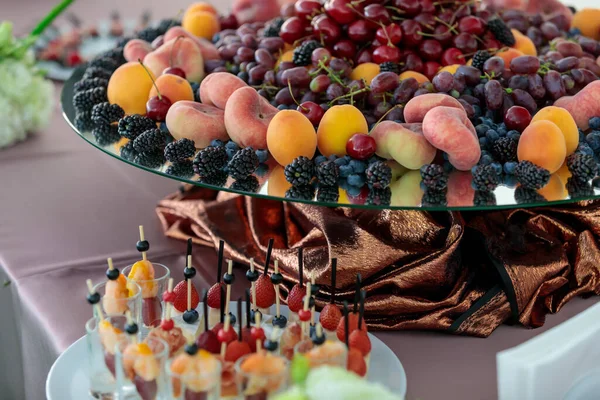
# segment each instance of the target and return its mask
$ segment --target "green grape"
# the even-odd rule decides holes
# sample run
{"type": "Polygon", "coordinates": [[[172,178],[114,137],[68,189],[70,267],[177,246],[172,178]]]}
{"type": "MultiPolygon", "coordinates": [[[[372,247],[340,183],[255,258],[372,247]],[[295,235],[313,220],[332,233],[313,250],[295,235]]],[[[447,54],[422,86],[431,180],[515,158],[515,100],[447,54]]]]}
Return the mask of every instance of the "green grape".
{"type": "Polygon", "coordinates": [[[294,383],[298,385],[302,385],[306,380],[310,371],[310,364],[309,360],[305,357],[301,355],[297,354],[294,358],[291,364],[291,376],[294,383]]]}

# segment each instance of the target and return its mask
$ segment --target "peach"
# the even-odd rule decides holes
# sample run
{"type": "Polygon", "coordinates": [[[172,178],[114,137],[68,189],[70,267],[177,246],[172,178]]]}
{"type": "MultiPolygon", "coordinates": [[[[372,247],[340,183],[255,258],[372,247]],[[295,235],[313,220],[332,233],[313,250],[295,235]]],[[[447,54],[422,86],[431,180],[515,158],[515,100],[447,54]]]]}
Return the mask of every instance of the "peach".
{"type": "Polygon", "coordinates": [[[232,10],[238,21],[241,24],[253,22],[265,22],[279,16],[280,6],[277,0],[236,0],[232,10]]]}
{"type": "Polygon", "coordinates": [[[201,100],[203,104],[214,105],[221,109],[225,109],[227,102],[230,97],[237,89],[248,86],[243,80],[232,74],[224,72],[209,74],[202,82],[199,91],[201,100]]]}
{"type": "Polygon", "coordinates": [[[516,42],[513,48],[527,55],[533,56],[537,56],[537,50],[535,45],[530,38],[522,33],[515,29],[511,29],[512,32],[515,38],[516,42]]]}
{"type": "Polygon", "coordinates": [[[178,76],[169,74],[165,74],[160,76],[156,81],[156,86],[153,86],[150,91],[149,98],[155,97],[159,93],[169,99],[173,104],[179,101],[194,101],[194,95],[193,90],[188,81],[178,76]]]}
{"type": "Polygon", "coordinates": [[[481,150],[475,129],[464,110],[456,108],[443,106],[439,106],[430,110],[425,117],[423,124],[423,133],[426,139],[435,147],[447,153],[449,157],[449,161],[457,170],[464,171],[468,171],[477,164],[481,156],[481,150]]]}
{"type": "Polygon", "coordinates": [[[224,114],[227,131],[232,140],[242,147],[252,147],[255,149],[267,149],[267,132],[269,124],[278,111],[277,108],[273,107],[264,97],[260,96],[256,90],[251,87],[243,87],[236,90],[229,98],[226,104],[224,114]]]}
{"type": "Polygon", "coordinates": [[[550,106],[542,109],[536,114],[532,120],[532,123],[542,120],[550,121],[556,124],[563,133],[565,140],[567,152],[567,156],[573,154],[576,150],[579,144],[579,131],[576,123],[572,116],[566,109],[554,106],[550,106]]]}
{"type": "Polygon", "coordinates": [[[600,116],[600,81],[594,81],[586,86],[586,87],[574,96],[566,96],[557,100],[554,105],[566,109],[571,115],[573,117],[579,128],[585,131],[589,128],[589,120],[593,117],[600,116]]]}
{"type": "Polygon", "coordinates": [[[353,80],[364,80],[368,86],[370,85],[372,80],[380,73],[380,65],[373,63],[364,63],[357,66],[352,72],[350,78],[353,80]]]}
{"type": "Polygon", "coordinates": [[[306,116],[299,111],[291,110],[285,110],[277,113],[271,121],[268,127],[267,134],[267,147],[269,152],[280,165],[285,166],[292,163],[295,158],[302,156],[312,159],[316,151],[317,145],[317,138],[314,126],[306,116]]]}
{"type": "Polygon", "coordinates": [[[170,28],[164,36],[164,41],[167,42],[171,40],[181,36],[186,37],[194,41],[198,46],[201,50],[204,60],[218,60],[221,58],[219,54],[218,50],[214,44],[208,40],[203,38],[197,37],[191,34],[181,27],[179,26],[170,28]]]}
{"type": "Polygon", "coordinates": [[[212,140],[217,139],[224,141],[230,140],[224,122],[224,115],[223,111],[217,108],[192,101],[181,101],[172,105],[167,114],[166,123],[168,129],[175,139],[187,138],[195,142],[196,148],[200,149],[209,146],[212,140]]]}
{"type": "Polygon", "coordinates": [[[144,64],[157,76],[160,76],[164,70],[170,67],[179,67],[185,72],[187,81],[198,83],[205,77],[204,60],[200,49],[193,40],[186,38],[175,38],[165,43],[160,47],[147,55],[144,60],[144,64]]]}
{"type": "Polygon", "coordinates": [[[581,32],[582,36],[590,37],[596,40],[600,40],[600,9],[596,8],[585,8],[580,10],[573,16],[572,25],[573,28],[578,28],[581,32]]]}
{"type": "Polygon", "coordinates": [[[351,105],[338,105],[327,110],[320,123],[317,134],[318,143],[318,147],[321,154],[327,157],[333,155],[342,156],[346,156],[346,145],[349,139],[355,134],[359,133],[368,134],[369,129],[367,121],[361,111],[357,108],[351,105]]]}
{"type": "Polygon", "coordinates": [[[529,161],[541,167],[546,169],[551,173],[558,171],[564,162],[567,153],[565,139],[562,132],[558,126],[550,121],[540,120],[529,125],[522,134],[519,141],[517,154],[519,161],[529,161]]]}
{"type": "Polygon", "coordinates": [[[387,160],[386,163],[390,168],[392,172],[392,182],[396,181],[406,174],[410,170],[408,169],[397,162],[393,160],[387,160]]]}
{"type": "Polygon", "coordinates": [[[409,171],[398,180],[391,183],[390,187],[392,195],[390,205],[396,207],[418,207],[421,203],[424,192],[420,185],[422,180],[420,171],[409,171]]]}
{"type": "Polygon", "coordinates": [[[391,121],[384,121],[377,125],[370,135],[375,138],[377,145],[377,155],[384,158],[391,158],[403,166],[411,170],[415,170],[419,169],[424,165],[429,164],[434,160],[437,150],[427,140],[422,134],[422,124],[401,124],[391,121]]]}
{"type": "Polygon", "coordinates": [[[150,43],[140,39],[133,39],[128,42],[125,46],[123,52],[125,59],[129,62],[135,62],[139,60],[143,60],[147,55],[153,51],[153,48],[150,43]]]}
{"type": "Polygon", "coordinates": [[[399,75],[399,80],[403,80],[407,79],[412,78],[416,79],[419,84],[430,82],[430,80],[424,75],[420,73],[413,71],[405,71],[399,75]]]}
{"type": "Polygon", "coordinates": [[[220,25],[219,18],[213,13],[206,11],[193,11],[184,15],[182,22],[183,29],[196,36],[209,40],[211,40],[216,33],[220,31],[220,25]]]}
{"type": "Polygon", "coordinates": [[[474,203],[475,191],[472,186],[472,173],[464,171],[453,171],[449,174],[448,183],[447,203],[449,207],[468,207],[473,206],[474,203]]]}
{"type": "Polygon", "coordinates": [[[404,118],[407,123],[422,123],[427,113],[432,109],[439,106],[450,107],[457,108],[464,111],[464,109],[460,102],[453,97],[446,94],[438,93],[434,94],[426,94],[415,97],[406,104],[404,111],[404,118]]]}
{"type": "Polygon", "coordinates": [[[149,93],[153,84],[154,74],[150,71],[152,78],[140,63],[136,61],[124,64],[117,69],[110,78],[107,93],[108,99],[111,104],[118,104],[124,110],[126,114],[135,114],[146,115],[146,105],[149,93]]]}

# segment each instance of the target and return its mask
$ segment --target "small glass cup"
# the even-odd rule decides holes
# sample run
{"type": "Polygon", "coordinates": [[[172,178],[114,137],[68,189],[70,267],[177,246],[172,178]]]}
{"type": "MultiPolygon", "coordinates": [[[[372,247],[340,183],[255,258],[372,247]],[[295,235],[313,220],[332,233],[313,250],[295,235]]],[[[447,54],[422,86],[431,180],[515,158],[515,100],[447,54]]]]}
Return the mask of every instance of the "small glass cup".
{"type": "Polygon", "coordinates": [[[132,264],[123,269],[122,273],[127,277],[128,286],[133,283],[137,284],[141,289],[141,298],[142,304],[141,308],[142,320],[142,336],[146,336],[150,329],[159,326],[162,318],[163,307],[162,294],[167,289],[168,281],[170,277],[170,269],[162,264],[152,263],[154,270],[154,279],[150,280],[133,280],[128,278],[133,266],[132,264]]]}
{"type": "MultiPolygon", "coordinates": [[[[114,293],[111,293],[110,285],[107,292],[107,285],[110,281],[106,281],[94,286],[93,290],[101,295],[101,300],[100,305],[104,315],[111,315],[115,316],[120,315],[125,315],[127,311],[130,311],[132,320],[140,326],[142,311],[142,303],[141,290],[140,286],[133,282],[129,286],[129,297],[123,298],[117,298],[114,293]]],[[[96,307],[94,307],[94,316],[97,317],[96,307]]]]}
{"type": "Polygon", "coordinates": [[[123,400],[170,400],[167,386],[165,369],[169,354],[169,347],[167,343],[161,339],[152,337],[146,339],[141,345],[147,345],[151,351],[150,354],[128,351],[129,343],[117,347],[115,356],[116,383],[118,399],[123,400]]]}
{"type": "MultiPolygon", "coordinates": [[[[192,373],[188,373],[184,375],[178,374],[172,371],[173,364],[178,362],[175,358],[167,363],[167,370],[170,399],[177,400],[189,400],[193,399],[212,400],[220,400],[221,396],[221,362],[213,356],[205,362],[197,360],[195,355],[188,361],[197,363],[192,373]]],[[[182,355],[179,357],[187,357],[187,355],[182,355]]]]}
{"type": "Polygon", "coordinates": [[[120,331],[120,333],[110,330],[101,332],[100,326],[101,322],[98,318],[94,317],[87,321],[86,326],[86,338],[88,361],[88,374],[90,381],[90,393],[92,397],[99,399],[112,398],[116,390],[115,369],[115,357],[116,347],[122,342],[126,340],[126,335],[124,329],[127,321],[125,316],[109,316],[104,319],[109,322],[112,326],[120,331]]]}
{"type": "Polygon", "coordinates": [[[348,351],[346,347],[342,342],[336,341],[326,341],[323,345],[317,346],[309,339],[305,339],[297,344],[294,350],[295,354],[300,354],[306,357],[309,361],[311,368],[316,368],[322,366],[334,366],[346,368],[347,364],[347,357],[348,351]]]}
{"type": "Polygon", "coordinates": [[[289,361],[284,357],[261,351],[263,352],[251,354],[244,356],[237,361],[235,365],[235,376],[239,394],[238,398],[246,400],[265,399],[282,392],[288,389],[289,383],[289,361]],[[267,374],[244,370],[244,363],[252,357],[263,357],[265,363],[269,363],[271,367],[277,362],[282,366],[280,371],[267,374]]]}

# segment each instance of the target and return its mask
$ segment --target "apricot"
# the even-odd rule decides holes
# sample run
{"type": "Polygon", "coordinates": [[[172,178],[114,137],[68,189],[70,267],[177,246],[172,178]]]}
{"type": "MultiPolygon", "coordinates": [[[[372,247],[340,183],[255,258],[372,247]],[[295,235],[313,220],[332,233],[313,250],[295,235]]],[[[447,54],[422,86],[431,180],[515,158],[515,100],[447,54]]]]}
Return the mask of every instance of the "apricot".
{"type": "Polygon", "coordinates": [[[513,59],[521,56],[526,55],[526,54],[521,51],[517,49],[511,48],[508,49],[500,52],[499,51],[496,55],[504,60],[506,66],[510,65],[510,63],[513,59]]]}
{"type": "Polygon", "coordinates": [[[430,82],[430,80],[424,75],[420,73],[413,71],[405,71],[399,75],[399,80],[403,80],[407,79],[412,78],[416,79],[419,84],[430,82]]]}
{"type": "Polygon", "coordinates": [[[530,124],[521,135],[518,146],[518,157],[519,161],[529,161],[541,167],[546,169],[551,173],[558,171],[566,158],[567,153],[565,139],[562,132],[554,122],[541,120],[530,124]]]}
{"type": "Polygon", "coordinates": [[[419,123],[423,121],[427,113],[434,108],[440,106],[457,108],[464,111],[464,109],[460,102],[453,97],[442,93],[426,94],[415,97],[406,104],[404,111],[404,118],[407,123],[419,123]]]}
{"type": "Polygon", "coordinates": [[[546,200],[551,201],[557,201],[565,199],[568,197],[568,190],[566,189],[565,180],[564,183],[558,172],[556,172],[550,176],[549,182],[542,188],[538,190],[538,193],[543,196],[546,200]]]}
{"type": "Polygon", "coordinates": [[[203,11],[211,13],[215,15],[218,15],[218,11],[210,4],[205,2],[197,2],[192,4],[191,4],[186,10],[185,14],[192,13],[199,11],[203,11]]]}
{"type": "Polygon", "coordinates": [[[160,76],[156,81],[156,86],[152,87],[149,94],[149,98],[155,97],[159,93],[163,96],[167,97],[171,102],[173,104],[179,101],[194,101],[194,94],[191,86],[188,81],[178,76],[169,74],[165,74],[160,76]],[[158,87],[158,92],[156,88],[156,87],[158,87]]]}
{"type": "Polygon", "coordinates": [[[148,100],[148,96],[153,84],[152,81],[154,75],[151,71],[147,72],[141,64],[137,61],[124,64],[117,69],[110,78],[107,90],[107,95],[108,99],[111,104],[118,104],[128,115],[135,114],[146,115],[146,104],[148,100]]]}
{"type": "Polygon", "coordinates": [[[572,177],[572,174],[568,167],[566,159],[565,161],[561,167],[555,174],[556,175],[562,180],[563,184],[565,184],[569,181],[567,180],[572,177]]]}
{"type": "Polygon", "coordinates": [[[370,86],[372,79],[380,73],[380,65],[373,63],[364,63],[357,66],[352,72],[350,76],[351,80],[364,80],[368,86],[369,84],[370,86]]]}
{"type": "Polygon", "coordinates": [[[285,166],[292,163],[295,158],[302,156],[312,159],[315,153],[317,145],[317,136],[313,125],[307,117],[299,111],[291,110],[284,110],[277,113],[269,124],[267,132],[267,147],[269,152],[280,165],[285,166]]]}
{"type": "Polygon", "coordinates": [[[267,187],[267,195],[275,197],[285,197],[285,193],[293,186],[288,182],[285,176],[285,172],[283,167],[277,164],[269,176],[267,187]]]}
{"type": "Polygon", "coordinates": [[[516,42],[513,48],[527,55],[533,56],[537,56],[537,50],[535,45],[530,38],[522,33],[515,29],[511,29],[512,32],[515,38],[516,42]]]}
{"type": "MultiPolygon", "coordinates": [[[[438,71],[438,74],[444,71],[448,72],[454,75],[459,67],[462,65],[460,64],[452,64],[454,65],[449,65],[442,68],[438,71]]],[[[469,61],[472,63],[472,60],[469,61]]]]}
{"type": "Polygon", "coordinates": [[[572,116],[566,109],[554,106],[550,106],[542,109],[536,114],[532,120],[532,123],[543,120],[550,121],[557,125],[564,135],[568,157],[575,152],[579,144],[579,131],[576,123],[572,116]]]}
{"type": "Polygon", "coordinates": [[[596,40],[600,40],[600,9],[596,8],[584,8],[577,12],[574,16],[572,22],[572,28],[576,28],[580,30],[582,35],[588,37],[592,38],[596,40]]]}
{"type": "Polygon", "coordinates": [[[206,11],[195,11],[190,13],[186,13],[182,21],[182,27],[195,36],[210,40],[216,33],[220,31],[220,23],[218,17],[213,13],[206,11]]]}
{"type": "Polygon", "coordinates": [[[357,108],[351,105],[339,105],[331,108],[326,112],[322,119],[317,132],[318,148],[322,155],[328,157],[332,155],[343,156],[347,154],[346,149],[346,145],[349,139],[356,133],[368,134],[369,130],[368,124],[362,112],[357,108]]]}
{"type": "Polygon", "coordinates": [[[554,106],[565,108],[571,115],[573,117],[579,128],[585,131],[589,128],[589,120],[593,117],[600,115],[600,81],[595,81],[587,85],[587,86],[574,96],[566,96],[559,99],[555,102],[554,106]]]}
{"type": "Polygon", "coordinates": [[[284,52],[283,52],[277,61],[275,66],[276,68],[283,62],[292,62],[293,60],[293,55],[294,51],[293,50],[289,50],[284,52]]]}

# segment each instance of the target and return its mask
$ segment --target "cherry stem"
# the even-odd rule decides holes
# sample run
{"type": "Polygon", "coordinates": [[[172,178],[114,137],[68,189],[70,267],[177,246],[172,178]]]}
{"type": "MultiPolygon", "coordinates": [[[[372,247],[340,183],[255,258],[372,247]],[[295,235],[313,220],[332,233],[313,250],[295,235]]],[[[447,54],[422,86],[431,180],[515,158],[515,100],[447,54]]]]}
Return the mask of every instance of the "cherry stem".
{"type": "Polygon", "coordinates": [[[334,71],[327,66],[325,64],[321,59],[319,62],[319,67],[327,72],[329,77],[333,80],[340,84],[340,85],[345,86],[344,82],[340,79],[334,71]]]}
{"type": "Polygon", "coordinates": [[[338,97],[332,100],[329,104],[332,105],[336,102],[342,99],[350,97],[352,98],[354,96],[362,93],[369,92],[371,89],[367,87],[364,88],[356,91],[354,91],[349,93],[338,97]]]}
{"type": "Polygon", "coordinates": [[[158,96],[159,100],[162,100],[162,96],[156,84],[155,80],[150,72],[140,59],[138,57],[138,61],[143,68],[146,72],[150,78],[153,84],[153,85],[157,91],[158,96]]]}
{"type": "Polygon", "coordinates": [[[448,28],[449,30],[450,31],[455,34],[458,35],[458,33],[456,29],[456,25],[452,25],[444,21],[438,17],[437,16],[433,18],[435,21],[440,23],[448,28]]]}
{"type": "Polygon", "coordinates": [[[293,93],[291,82],[288,79],[288,88],[293,101],[302,111],[307,112],[309,111],[309,109],[300,105],[300,104],[296,99],[293,93]]]}
{"type": "Polygon", "coordinates": [[[396,105],[391,108],[380,118],[374,126],[372,131],[371,132],[376,129],[379,124],[385,120],[385,119],[394,109],[403,107],[403,105],[399,104],[397,105],[396,105]]]}

